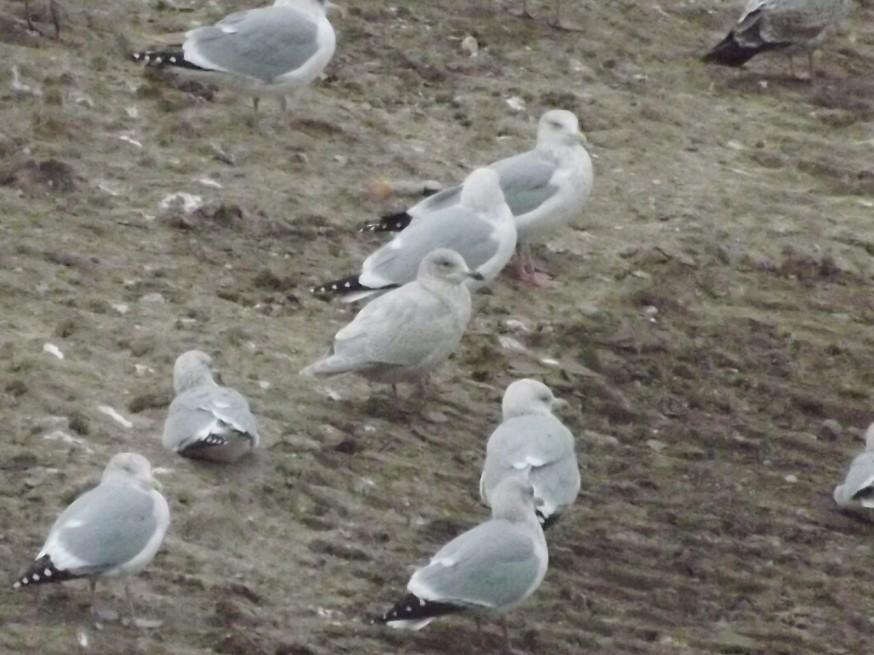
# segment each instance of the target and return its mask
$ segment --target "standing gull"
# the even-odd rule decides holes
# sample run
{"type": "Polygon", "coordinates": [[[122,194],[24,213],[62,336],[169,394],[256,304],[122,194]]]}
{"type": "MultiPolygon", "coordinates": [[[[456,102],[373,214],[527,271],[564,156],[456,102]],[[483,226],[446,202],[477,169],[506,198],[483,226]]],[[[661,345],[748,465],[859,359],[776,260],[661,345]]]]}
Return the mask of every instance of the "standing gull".
{"type": "Polygon", "coordinates": [[[806,53],[808,57],[810,80],[814,75],[813,53],[821,44],[829,31],[848,16],[851,8],[851,0],[749,0],[740,19],[725,38],[703,57],[703,62],[739,67],[758,54],[770,51],[778,51],[788,55],[791,69],[794,55],[806,53]]]}
{"type": "MultiPolygon", "coordinates": [[[[441,548],[424,567],[417,569],[407,584],[408,594],[378,620],[390,627],[419,630],[439,616],[464,611],[505,613],[523,603],[540,585],[548,566],[548,551],[542,529],[534,513],[535,500],[532,487],[524,478],[517,476],[505,480],[494,490],[491,519],[460,535],[441,548]]],[[[511,652],[506,620],[501,616],[507,651],[511,652]]]]}
{"type": "Polygon", "coordinates": [[[173,69],[204,80],[224,84],[242,93],[253,96],[254,114],[256,122],[259,99],[262,95],[278,96],[283,115],[286,111],[286,95],[309,84],[321,73],[334,54],[336,39],[334,31],[326,16],[326,9],[337,6],[326,0],[276,0],[274,5],[231,14],[212,26],[201,27],[188,31],[182,44],[173,48],[136,52],[131,57],[150,66],[173,69]]]}
{"type": "MultiPolygon", "coordinates": [[[[143,456],[135,453],[121,453],[112,457],[105,469],[99,485],[76,499],[56,520],[42,548],[29,568],[18,577],[13,587],[19,588],[83,577],[88,577],[92,595],[92,611],[97,618],[106,618],[96,606],[96,582],[98,577],[114,577],[138,572],[151,562],[163,541],[169,522],[169,509],[166,500],[156,489],[150,464],[143,456]]],[[[125,581],[125,591],[132,620],[137,623],[129,588],[125,581]]]]}
{"type": "Polygon", "coordinates": [[[221,462],[233,462],[259,445],[259,437],[255,420],[251,413],[247,399],[234,389],[218,385],[212,377],[212,358],[205,353],[195,349],[181,354],[175,362],[173,376],[176,396],[170,405],[164,427],[163,438],[164,447],[186,457],[221,462]]]}
{"type": "MultiPolygon", "coordinates": [[[[540,286],[546,279],[538,274],[530,253],[530,243],[545,234],[565,224],[580,214],[588,199],[593,185],[593,171],[591,159],[580,141],[585,141],[576,116],[571,112],[564,110],[552,110],[543,114],[538,124],[536,145],[534,149],[492,163],[489,168],[498,173],[502,191],[516,222],[519,252],[517,270],[520,279],[540,286]]],[[[384,217],[380,223],[367,225],[365,231],[395,231],[416,223],[423,217],[458,201],[460,187],[445,189],[423,200],[404,212],[384,217]]]]}
{"type": "Polygon", "coordinates": [[[495,490],[506,477],[522,474],[531,482],[538,502],[537,515],[544,527],[548,527],[557,520],[562,511],[574,502],[580,489],[580,474],[575,452],[574,436],[552,413],[553,409],[567,405],[566,401],[556,398],[546,385],[531,379],[523,379],[512,383],[506,389],[502,403],[503,421],[488,439],[486,458],[480,482],[480,496],[487,505],[492,505],[495,490]]]}
{"type": "Polygon", "coordinates": [[[868,428],[865,436],[867,448],[854,458],[846,475],[844,482],[836,487],[833,495],[837,504],[843,507],[857,505],[867,508],[874,508],[874,422],[868,428]]]}
{"type": "Polygon", "coordinates": [[[449,248],[459,253],[470,267],[481,275],[468,281],[467,286],[472,290],[478,289],[497,276],[512,256],[516,241],[516,228],[511,211],[504,199],[496,172],[486,167],[471,172],[457,192],[458,198],[445,205],[435,205],[432,209],[423,211],[409,227],[364,260],[360,273],[316,287],[312,292],[341,294],[347,301],[357,300],[382,289],[404,284],[414,279],[423,257],[436,248],[449,248]]]}
{"type": "Polygon", "coordinates": [[[415,280],[376,298],[363,307],[352,322],[337,332],[329,353],[301,371],[302,375],[327,376],[351,372],[371,380],[394,385],[399,382],[419,381],[431,370],[446,360],[459,344],[471,316],[471,298],[464,282],[469,279],[483,279],[480,273],[472,272],[459,254],[449,249],[437,249],[425,256],[419,265],[418,274],[415,280]]]}

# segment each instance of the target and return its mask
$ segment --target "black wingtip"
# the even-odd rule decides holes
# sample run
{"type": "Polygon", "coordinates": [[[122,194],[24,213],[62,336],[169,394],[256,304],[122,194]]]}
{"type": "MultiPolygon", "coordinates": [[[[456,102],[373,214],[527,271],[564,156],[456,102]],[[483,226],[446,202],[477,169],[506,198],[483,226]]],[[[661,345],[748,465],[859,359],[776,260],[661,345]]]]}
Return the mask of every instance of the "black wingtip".
{"type": "Polygon", "coordinates": [[[373,619],[373,622],[385,624],[394,621],[417,621],[432,618],[463,611],[463,607],[449,603],[424,600],[409,592],[404,598],[399,601],[386,613],[373,619]]]}
{"type": "Polygon", "coordinates": [[[555,513],[549,516],[545,516],[539,512],[536,512],[537,517],[541,524],[542,529],[546,530],[554,525],[558,520],[560,516],[559,514],[555,513]]]}
{"type": "Polygon", "coordinates": [[[334,281],[310,288],[310,293],[317,296],[333,297],[344,296],[358,292],[367,291],[376,291],[393,288],[398,285],[375,288],[364,285],[359,281],[359,274],[355,274],[334,281]]]}
{"type": "Polygon", "coordinates": [[[165,68],[170,67],[185,68],[193,70],[206,70],[201,67],[191,63],[185,59],[184,54],[181,48],[174,48],[162,50],[148,50],[135,52],[130,55],[132,60],[143,63],[147,66],[157,68],[165,68]]]}
{"type": "Polygon", "coordinates": [[[77,577],[65,571],[59,570],[54,564],[49,555],[44,555],[36,560],[29,566],[27,570],[20,575],[13,584],[13,589],[18,589],[30,586],[52,582],[58,582],[71,579],[77,577]]]}
{"type": "Polygon", "coordinates": [[[360,230],[362,232],[398,232],[403,230],[411,223],[412,217],[405,211],[382,216],[378,222],[365,224],[360,230]]]}
{"type": "Polygon", "coordinates": [[[210,448],[219,447],[224,446],[228,444],[228,439],[222,435],[214,434],[208,434],[205,438],[196,440],[177,452],[183,456],[196,456],[196,454],[210,448]]]}
{"type": "Polygon", "coordinates": [[[732,31],[712,49],[701,58],[702,62],[734,67],[740,67],[758,54],[769,51],[786,47],[787,43],[764,43],[754,46],[740,45],[732,31]]]}
{"type": "Polygon", "coordinates": [[[741,66],[751,59],[756,53],[755,48],[746,48],[740,45],[735,38],[733,33],[729,33],[728,35],[706,54],[701,58],[702,62],[735,67],[741,66]]]}

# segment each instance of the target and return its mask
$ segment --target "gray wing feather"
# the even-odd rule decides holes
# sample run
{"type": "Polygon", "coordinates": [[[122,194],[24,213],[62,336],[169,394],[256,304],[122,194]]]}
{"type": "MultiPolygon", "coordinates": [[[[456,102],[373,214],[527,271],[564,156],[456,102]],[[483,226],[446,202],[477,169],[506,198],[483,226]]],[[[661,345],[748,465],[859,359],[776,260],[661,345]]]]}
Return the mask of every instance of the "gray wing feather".
{"type": "Polygon", "coordinates": [[[233,388],[215,386],[204,386],[190,389],[177,396],[171,403],[165,424],[163,441],[166,446],[175,449],[205,429],[218,418],[238,431],[255,436],[257,432],[256,422],[251,413],[247,399],[233,388]]]}
{"type": "Polygon", "coordinates": [[[500,244],[493,238],[494,224],[459,204],[433,213],[413,222],[392,241],[380,248],[365,260],[360,281],[367,286],[370,275],[391,283],[402,284],[415,279],[420,261],[435,248],[449,248],[459,252],[471,269],[476,269],[496,255],[500,244]]]}
{"type": "Polygon", "coordinates": [[[844,482],[842,486],[845,499],[848,501],[861,491],[867,488],[874,486],[874,452],[866,451],[856,456],[851,464],[844,482]]]}
{"type": "Polygon", "coordinates": [[[491,435],[487,444],[487,454],[481,481],[481,494],[485,502],[496,485],[509,473],[531,466],[529,478],[535,486],[537,494],[558,506],[568,504],[574,500],[579,490],[580,482],[573,435],[559,420],[550,415],[528,415],[515,417],[501,424],[491,435]]]}
{"type": "Polygon", "coordinates": [[[460,200],[461,190],[461,184],[457,186],[446,188],[424,199],[409,209],[408,212],[413,217],[418,218],[429,213],[445,209],[457,204],[460,200]]]}
{"type": "Polygon", "coordinates": [[[550,183],[558,167],[556,163],[535,149],[494,163],[490,166],[499,173],[501,187],[506,201],[514,216],[520,216],[538,208],[557,193],[560,188],[550,183]]]}
{"type": "Polygon", "coordinates": [[[429,564],[416,572],[410,582],[410,590],[418,594],[423,587],[434,593],[425,596],[427,600],[441,600],[494,608],[499,608],[516,602],[526,594],[536,580],[540,564],[537,558],[533,540],[526,533],[503,520],[490,520],[459,536],[441,549],[434,557],[429,564]],[[439,561],[448,559],[455,562],[448,567],[439,561]]]}
{"type": "Polygon", "coordinates": [[[99,573],[128,562],[141,552],[157,530],[153,497],[148,492],[126,485],[102,484],[77,499],[57,519],[51,532],[57,532],[60,545],[68,552],[90,565],[74,573],[81,574],[99,573]]]}
{"type": "Polygon", "coordinates": [[[193,30],[183,46],[186,57],[196,64],[208,69],[214,69],[252,77],[269,82],[279,76],[300,68],[318,51],[317,26],[311,17],[291,8],[273,6],[241,12],[230,15],[215,25],[193,30]]]}

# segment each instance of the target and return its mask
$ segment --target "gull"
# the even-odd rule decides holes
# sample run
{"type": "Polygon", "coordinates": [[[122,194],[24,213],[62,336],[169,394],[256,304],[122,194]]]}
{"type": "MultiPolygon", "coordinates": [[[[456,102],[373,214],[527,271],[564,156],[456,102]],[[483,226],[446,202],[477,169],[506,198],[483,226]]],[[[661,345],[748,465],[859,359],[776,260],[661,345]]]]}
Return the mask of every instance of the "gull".
{"type": "Polygon", "coordinates": [[[787,55],[794,76],[793,55],[807,53],[810,79],[814,77],[813,51],[821,45],[829,31],[849,15],[852,4],[851,0],[749,0],[740,18],[724,39],[702,58],[704,62],[739,67],[758,54],[771,51],[781,52],[787,55]]]}
{"type": "Polygon", "coordinates": [[[543,531],[534,513],[535,502],[533,488],[524,478],[516,476],[503,480],[494,491],[491,519],[453,539],[436,553],[427,564],[414,572],[407,586],[407,595],[376,620],[393,628],[418,630],[442,615],[461,612],[484,613],[491,612],[500,614],[507,652],[511,652],[508,627],[504,614],[523,603],[541,584],[548,565],[548,553],[543,531]]]}
{"type": "Polygon", "coordinates": [[[212,373],[212,358],[200,350],[190,350],[180,355],[175,362],[173,374],[175,397],[169,408],[162,439],[164,447],[185,457],[221,462],[232,462],[255,449],[259,443],[259,434],[246,397],[234,389],[219,385],[214,381],[212,373]]]}
{"type": "Polygon", "coordinates": [[[326,17],[326,9],[338,7],[327,0],[276,0],[274,5],[233,13],[211,26],[200,27],[186,32],[184,43],[172,48],[142,51],[132,54],[133,59],[154,67],[171,69],[208,82],[216,82],[253,97],[255,123],[261,95],[277,95],[284,117],[287,109],[286,96],[315,80],[333,57],[336,43],[335,31],[326,17]]]}
{"type": "Polygon", "coordinates": [[[866,443],[865,449],[854,458],[851,464],[843,482],[835,488],[833,496],[836,503],[840,506],[845,507],[855,505],[860,505],[866,508],[874,508],[874,422],[868,428],[865,435],[866,443]]]}
{"type": "Polygon", "coordinates": [[[364,262],[359,273],[315,287],[311,291],[318,294],[340,294],[346,302],[362,298],[384,289],[407,283],[415,278],[420,263],[425,255],[436,248],[449,248],[460,254],[470,268],[480,274],[469,278],[466,283],[471,290],[477,290],[495,278],[512,257],[517,238],[517,230],[512,213],[504,199],[497,172],[488,168],[482,168],[473,171],[456,191],[457,197],[445,205],[435,205],[432,210],[423,210],[409,227],[369,256],[364,262]]]}
{"type": "Polygon", "coordinates": [[[462,257],[450,249],[435,249],[421,261],[416,279],[373,300],[362,308],[353,321],[337,332],[329,353],[301,371],[302,375],[329,376],[350,372],[374,381],[392,384],[395,394],[397,382],[419,382],[433,369],[445,361],[457,347],[468,325],[471,314],[471,298],[464,282],[469,279],[482,279],[481,274],[470,270],[462,257]]]}
{"type": "MultiPolygon", "coordinates": [[[[588,200],[594,181],[592,163],[588,153],[581,143],[585,143],[585,137],[580,130],[578,118],[568,110],[550,110],[543,114],[538,123],[536,144],[534,149],[492,163],[487,167],[498,173],[501,189],[516,223],[518,245],[517,274],[524,281],[540,286],[547,284],[546,278],[538,274],[530,252],[530,244],[552,231],[566,224],[581,213],[588,200]]],[[[458,202],[461,187],[455,186],[443,190],[426,198],[404,212],[382,217],[381,222],[365,225],[364,231],[397,231],[416,224],[421,219],[458,202]]]]}
{"type": "MultiPolygon", "coordinates": [[[[157,490],[158,482],[153,479],[151,466],[147,459],[137,453],[121,453],[112,457],[104,471],[99,485],[79,497],[63,511],[53,525],[45,542],[32,564],[18,577],[12,587],[16,589],[84,577],[88,579],[92,597],[92,613],[99,619],[111,617],[101,612],[96,605],[96,584],[99,577],[129,576],[139,571],[151,562],[160,547],[169,524],[169,510],[167,502],[157,490]]],[[[138,625],[129,588],[125,581],[125,592],[133,622],[138,625]]]]}
{"type": "Polygon", "coordinates": [[[564,510],[574,502],[580,490],[580,474],[575,452],[574,436],[552,413],[553,409],[566,406],[566,401],[555,397],[549,387],[534,379],[521,379],[507,386],[502,402],[503,421],[492,434],[487,442],[487,453],[480,482],[480,495],[484,503],[490,505],[496,487],[507,477],[521,474],[531,482],[538,503],[537,516],[545,528],[553,524],[564,510]]]}

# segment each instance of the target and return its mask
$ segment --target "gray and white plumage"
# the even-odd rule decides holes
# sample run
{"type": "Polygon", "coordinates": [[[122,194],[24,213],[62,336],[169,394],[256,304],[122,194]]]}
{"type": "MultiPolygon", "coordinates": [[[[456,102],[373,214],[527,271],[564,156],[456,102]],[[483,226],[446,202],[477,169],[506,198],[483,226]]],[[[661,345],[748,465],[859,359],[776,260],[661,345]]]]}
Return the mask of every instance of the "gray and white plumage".
{"type": "Polygon", "coordinates": [[[757,54],[770,51],[779,51],[791,57],[797,54],[807,53],[809,57],[810,74],[813,75],[813,51],[819,47],[831,29],[848,17],[852,7],[852,0],[749,0],[739,20],[726,37],[703,57],[703,61],[731,66],[741,66],[757,54]]]}
{"type": "Polygon", "coordinates": [[[865,435],[866,445],[865,449],[853,459],[843,482],[835,488],[833,496],[836,503],[843,507],[857,505],[867,508],[874,508],[874,422],[868,428],[865,435]]]}
{"type": "Polygon", "coordinates": [[[416,279],[373,300],[362,308],[353,321],[337,332],[329,353],[300,372],[304,375],[327,376],[350,372],[371,380],[394,384],[398,382],[417,381],[448,358],[458,345],[471,317],[471,298],[464,282],[471,278],[482,279],[479,273],[470,270],[461,255],[449,249],[436,249],[425,256],[419,265],[416,279]]]}
{"type": "Polygon", "coordinates": [[[566,404],[563,400],[557,399],[546,385],[531,379],[521,379],[510,384],[504,394],[502,405],[503,421],[488,439],[486,457],[480,482],[480,494],[484,503],[491,505],[495,489],[505,478],[521,474],[530,481],[539,502],[537,513],[545,527],[554,522],[564,510],[574,502],[580,490],[580,473],[576,457],[574,436],[552,413],[553,409],[566,404]]]}
{"type": "MultiPolygon", "coordinates": [[[[520,259],[519,266],[520,277],[532,282],[538,281],[531,260],[529,245],[555,229],[564,225],[580,214],[590,195],[594,179],[592,163],[588,153],[581,143],[584,139],[576,116],[567,110],[550,110],[543,114],[538,124],[536,145],[534,149],[492,163],[488,167],[498,173],[502,192],[513,215],[516,226],[520,259]]],[[[384,218],[389,222],[403,222],[404,216],[409,217],[410,228],[423,217],[457,202],[460,187],[449,187],[421,201],[403,213],[384,218]]]]}
{"type": "Polygon", "coordinates": [[[378,620],[393,628],[420,629],[441,615],[464,611],[505,613],[523,603],[540,585],[548,567],[548,551],[542,529],[534,513],[535,500],[531,486],[522,476],[506,479],[496,488],[490,519],[453,539],[439,550],[426,565],[416,570],[407,584],[408,594],[378,620]]]}
{"type": "Polygon", "coordinates": [[[234,389],[219,385],[213,380],[211,356],[197,350],[191,350],[179,356],[174,364],[174,388],[176,395],[169,407],[162,438],[164,447],[186,457],[222,462],[232,462],[256,448],[260,440],[255,419],[252,415],[247,398],[234,389]]]}
{"type": "Polygon", "coordinates": [[[112,457],[105,469],[99,485],[78,498],[62,512],[52,527],[42,548],[29,568],[12,585],[17,588],[83,577],[92,579],[92,592],[95,578],[128,575],[138,572],[151,562],[160,547],[169,524],[169,507],[163,496],[157,491],[150,464],[146,458],[136,453],[121,453],[112,457]]]}
{"type": "Polygon", "coordinates": [[[170,68],[209,81],[213,81],[254,97],[256,111],[258,97],[265,95],[279,96],[283,112],[286,106],[284,97],[294,90],[306,86],[318,76],[333,57],[336,43],[335,33],[326,15],[326,9],[335,5],[323,0],[276,0],[274,5],[233,13],[214,25],[201,27],[188,31],[184,42],[178,48],[138,52],[133,55],[134,59],[155,67],[170,68]]]}
{"type": "Polygon", "coordinates": [[[415,222],[389,242],[370,255],[363,263],[360,273],[319,287],[313,291],[342,293],[344,300],[350,301],[359,299],[388,286],[404,284],[414,279],[423,257],[436,248],[447,248],[459,252],[470,268],[482,275],[481,279],[469,279],[466,284],[470,290],[477,290],[495,278],[512,256],[516,243],[516,229],[512,213],[504,199],[497,174],[493,170],[482,168],[472,172],[457,191],[454,202],[434,207],[433,211],[423,211],[415,222]]]}

